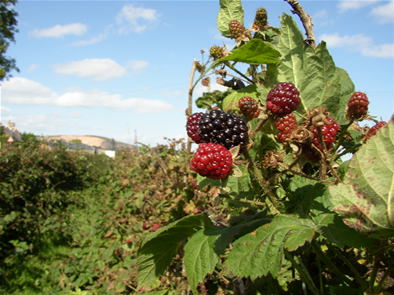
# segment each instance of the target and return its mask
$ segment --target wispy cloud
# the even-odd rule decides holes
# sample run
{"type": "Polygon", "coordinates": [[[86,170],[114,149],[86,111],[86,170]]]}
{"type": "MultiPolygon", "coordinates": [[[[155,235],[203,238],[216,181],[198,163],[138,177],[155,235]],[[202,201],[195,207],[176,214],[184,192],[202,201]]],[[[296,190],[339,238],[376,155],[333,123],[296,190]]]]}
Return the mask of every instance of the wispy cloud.
{"type": "Polygon", "coordinates": [[[154,9],[150,9],[139,7],[135,7],[132,3],[127,5],[123,6],[120,12],[116,17],[116,21],[119,27],[119,33],[124,34],[132,32],[140,33],[151,27],[158,21],[159,17],[158,12],[154,9]]]}
{"type": "Polygon", "coordinates": [[[99,81],[108,80],[114,78],[118,78],[123,76],[127,74],[126,68],[120,65],[115,61],[111,59],[107,58],[105,59],[86,59],[78,61],[74,61],[69,63],[55,65],[54,68],[55,73],[58,73],[68,75],[74,75],[80,77],[84,77],[99,81]]]}
{"type": "Polygon", "coordinates": [[[394,44],[386,44],[374,45],[372,38],[359,34],[350,36],[346,35],[345,36],[341,36],[337,33],[334,34],[324,34],[319,37],[320,40],[326,41],[328,46],[334,48],[344,48],[350,51],[356,51],[360,53],[365,56],[385,58],[394,58],[394,44]]]}
{"type": "Polygon", "coordinates": [[[69,89],[66,93],[60,95],[53,91],[49,88],[37,82],[21,77],[14,77],[4,82],[2,86],[2,101],[5,103],[14,104],[37,105],[48,105],[62,107],[92,107],[99,106],[112,109],[129,110],[136,113],[155,113],[168,112],[173,110],[173,106],[165,101],[159,100],[153,100],[142,98],[126,98],[125,100],[121,94],[113,94],[96,89],[90,90],[86,90],[78,88],[69,89]]]}
{"type": "Polygon", "coordinates": [[[70,46],[76,46],[74,47],[81,46],[85,46],[89,45],[96,44],[108,38],[113,30],[112,29],[113,25],[109,25],[105,28],[104,32],[87,40],[82,40],[71,43],[70,46]]]}
{"type": "Polygon", "coordinates": [[[31,64],[28,69],[27,72],[31,72],[40,66],[39,64],[31,64]]]}
{"type": "Polygon", "coordinates": [[[340,13],[343,13],[349,10],[356,10],[367,6],[372,5],[379,1],[380,0],[370,0],[366,1],[354,0],[342,0],[338,2],[337,7],[338,8],[340,13]]]}
{"type": "Polygon", "coordinates": [[[394,2],[393,0],[383,5],[373,8],[371,14],[378,19],[378,22],[382,24],[394,22],[394,2]]]}
{"type": "Polygon", "coordinates": [[[144,60],[129,60],[127,64],[127,66],[129,69],[130,67],[133,72],[139,73],[145,68],[149,66],[149,62],[148,62],[144,60]]]}
{"type": "Polygon", "coordinates": [[[49,28],[41,29],[36,29],[30,32],[31,35],[37,38],[49,37],[54,38],[61,38],[65,35],[75,35],[79,36],[85,34],[87,31],[87,27],[85,24],[77,23],[72,23],[74,24],[62,25],[57,25],[53,27],[49,28]]]}

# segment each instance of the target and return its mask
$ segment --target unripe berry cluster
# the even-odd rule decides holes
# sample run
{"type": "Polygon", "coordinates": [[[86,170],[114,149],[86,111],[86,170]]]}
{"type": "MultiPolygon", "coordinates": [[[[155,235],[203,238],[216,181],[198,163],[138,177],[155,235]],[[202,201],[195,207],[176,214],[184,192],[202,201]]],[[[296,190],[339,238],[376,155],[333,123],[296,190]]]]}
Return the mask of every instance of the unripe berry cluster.
{"type": "Polygon", "coordinates": [[[377,124],[370,128],[364,139],[364,141],[366,141],[370,139],[372,137],[376,135],[377,131],[387,124],[385,121],[381,121],[377,123],[377,124]]]}
{"type": "Polygon", "coordinates": [[[277,135],[276,135],[278,139],[280,142],[284,142],[288,139],[290,139],[292,133],[296,128],[297,130],[297,123],[295,115],[291,113],[283,117],[278,117],[275,123],[279,131],[277,135]]]}
{"type": "Polygon", "coordinates": [[[360,92],[357,92],[353,93],[349,100],[347,107],[346,118],[351,119],[357,120],[361,119],[367,114],[368,110],[369,101],[367,95],[364,93],[360,92]]]}
{"type": "Polygon", "coordinates": [[[250,120],[258,117],[260,113],[260,110],[256,101],[251,97],[247,96],[243,96],[239,101],[239,107],[241,112],[245,117],[248,120],[250,120]]]}
{"type": "Polygon", "coordinates": [[[268,108],[271,112],[277,116],[284,116],[296,110],[300,104],[301,100],[299,96],[299,92],[293,83],[282,82],[278,84],[272,89],[270,91],[267,97],[266,103],[268,108]]]}

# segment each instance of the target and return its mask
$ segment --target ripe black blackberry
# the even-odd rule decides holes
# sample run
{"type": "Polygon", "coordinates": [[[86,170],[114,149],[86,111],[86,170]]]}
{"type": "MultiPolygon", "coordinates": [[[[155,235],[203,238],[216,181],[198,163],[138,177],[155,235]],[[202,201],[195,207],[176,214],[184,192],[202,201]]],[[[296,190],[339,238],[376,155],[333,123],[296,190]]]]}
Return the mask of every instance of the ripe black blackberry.
{"type": "Polygon", "coordinates": [[[199,112],[201,113],[195,113],[188,117],[187,121],[187,125],[186,127],[188,136],[194,140],[194,142],[198,144],[201,143],[201,140],[199,135],[198,134],[199,123],[201,116],[205,113],[199,112]]]}
{"type": "Polygon", "coordinates": [[[353,93],[349,100],[347,107],[346,116],[348,119],[352,119],[357,120],[361,119],[367,114],[368,110],[369,101],[367,95],[364,93],[360,92],[356,92],[354,93],[353,93]]]}
{"type": "Polygon", "coordinates": [[[274,88],[270,90],[266,101],[267,107],[271,112],[277,116],[284,116],[296,110],[299,105],[300,105],[301,101],[299,97],[299,92],[293,83],[282,82],[277,84],[274,88]]]}
{"type": "Polygon", "coordinates": [[[203,115],[200,120],[199,123],[198,135],[200,136],[201,142],[208,143],[214,143],[222,145],[228,149],[231,149],[232,147],[240,145],[241,149],[247,146],[248,140],[248,128],[244,119],[236,116],[232,114],[224,112],[220,110],[211,110],[210,112],[203,115]]]}
{"type": "Polygon", "coordinates": [[[268,24],[267,19],[267,12],[265,8],[261,8],[257,9],[254,22],[253,25],[258,29],[260,29],[268,24]]]}
{"type": "Polygon", "coordinates": [[[238,20],[231,20],[229,23],[229,30],[231,34],[232,38],[236,39],[240,37],[244,32],[245,28],[242,25],[238,20]]]}
{"type": "Polygon", "coordinates": [[[291,113],[283,117],[278,117],[275,123],[279,131],[277,135],[276,135],[278,139],[280,142],[284,142],[288,139],[290,139],[292,133],[296,128],[297,130],[297,123],[295,115],[291,113]]]}
{"type": "Polygon", "coordinates": [[[260,110],[256,101],[251,97],[247,96],[243,96],[239,101],[239,107],[241,112],[247,120],[251,120],[258,117],[260,113],[260,110]]]}

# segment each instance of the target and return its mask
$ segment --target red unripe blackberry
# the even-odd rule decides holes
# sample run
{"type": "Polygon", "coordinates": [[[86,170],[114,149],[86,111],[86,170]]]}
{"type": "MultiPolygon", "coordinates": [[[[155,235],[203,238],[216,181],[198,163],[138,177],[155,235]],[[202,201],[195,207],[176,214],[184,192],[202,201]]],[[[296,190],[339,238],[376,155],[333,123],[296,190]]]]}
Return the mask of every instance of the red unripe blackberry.
{"type": "Polygon", "coordinates": [[[200,112],[201,113],[195,113],[188,117],[186,129],[187,129],[187,133],[189,137],[193,139],[195,143],[199,144],[201,141],[199,134],[198,136],[199,123],[200,119],[204,113],[200,112]]]}
{"type": "Polygon", "coordinates": [[[256,100],[251,97],[247,96],[243,96],[239,101],[239,107],[241,112],[245,117],[248,120],[250,120],[258,117],[260,113],[260,110],[256,101],[256,100]]]}
{"type": "Polygon", "coordinates": [[[378,130],[387,124],[385,121],[381,121],[377,123],[377,124],[370,128],[364,139],[364,141],[366,141],[372,137],[373,136],[375,136],[378,130]]]}
{"type": "Polygon", "coordinates": [[[267,21],[267,12],[265,8],[260,8],[258,9],[257,9],[254,22],[253,25],[257,27],[256,28],[260,29],[265,26],[266,26],[268,22],[267,21]]]}
{"type": "Polygon", "coordinates": [[[226,177],[229,173],[231,169],[232,161],[232,156],[229,150],[228,150],[223,146],[218,144],[210,143],[201,143],[194,156],[190,164],[190,169],[194,171],[203,176],[213,179],[220,179],[226,177]]]}
{"type": "Polygon", "coordinates": [[[353,93],[349,100],[347,107],[346,117],[349,119],[353,119],[357,120],[360,119],[366,115],[368,111],[369,100],[366,94],[361,92],[357,92],[353,93]]]}
{"type": "Polygon", "coordinates": [[[301,102],[301,100],[299,96],[299,92],[293,83],[282,82],[277,84],[274,88],[270,90],[266,100],[267,108],[272,111],[275,115],[280,116],[284,116],[292,112],[297,109],[301,102]]]}
{"type": "Polygon", "coordinates": [[[291,113],[283,117],[278,117],[275,123],[279,131],[279,132],[276,136],[280,142],[284,142],[288,139],[290,139],[292,133],[296,128],[297,130],[297,123],[295,115],[291,113]]]}
{"type": "Polygon", "coordinates": [[[211,142],[225,146],[227,149],[231,149],[232,147],[240,145],[241,149],[247,146],[248,140],[248,128],[244,119],[236,116],[232,114],[224,112],[220,110],[210,110],[210,112],[202,115],[199,123],[199,127],[198,134],[201,138],[201,142],[207,143],[211,142]]]}
{"type": "MultiPolygon", "coordinates": [[[[323,138],[327,151],[331,146],[334,141],[335,141],[337,132],[339,128],[338,122],[333,123],[335,124],[329,125],[323,125],[321,128],[323,136],[323,138]]],[[[319,138],[318,131],[316,126],[312,126],[313,140],[313,144],[321,150],[322,150],[322,147],[320,143],[319,138]]],[[[334,122],[334,120],[328,117],[327,116],[327,121],[332,122],[334,122]]]]}
{"type": "Polygon", "coordinates": [[[240,37],[244,32],[244,28],[238,20],[231,20],[229,23],[229,30],[231,34],[232,38],[236,39],[240,37]]]}

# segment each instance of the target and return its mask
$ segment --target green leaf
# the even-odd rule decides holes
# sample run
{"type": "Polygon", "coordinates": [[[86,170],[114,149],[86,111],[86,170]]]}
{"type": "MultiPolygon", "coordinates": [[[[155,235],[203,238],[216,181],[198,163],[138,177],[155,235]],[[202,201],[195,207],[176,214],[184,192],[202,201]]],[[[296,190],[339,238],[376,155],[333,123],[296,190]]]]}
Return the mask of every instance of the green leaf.
{"type": "Polygon", "coordinates": [[[332,197],[331,202],[333,205],[333,209],[343,217],[346,224],[360,232],[367,234],[374,234],[375,238],[381,235],[394,235],[394,156],[394,122],[393,118],[387,125],[380,129],[374,137],[370,138],[366,144],[358,151],[350,161],[347,173],[344,179],[344,183],[336,186],[333,185],[329,187],[329,191],[332,197]]]}
{"type": "Polygon", "coordinates": [[[260,39],[252,39],[247,43],[239,48],[232,50],[229,55],[225,57],[220,59],[221,62],[226,61],[231,61],[240,62],[257,65],[271,63],[277,63],[281,60],[279,58],[281,54],[268,43],[265,42],[260,39]]]}
{"type": "Polygon", "coordinates": [[[349,121],[345,118],[346,108],[346,106],[349,100],[351,95],[355,92],[355,86],[353,82],[346,71],[340,68],[337,68],[337,73],[338,71],[341,87],[341,93],[340,93],[338,106],[339,106],[337,113],[336,111],[335,113],[333,109],[329,111],[335,116],[335,117],[339,123],[340,124],[345,124],[349,121]]]}
{"type": "Polygon", "coordinates": [[[241,97],[245,96],[249,96],[256,100],[258,100],[256,95],[257,95],[256,89],[257,89],[255,85],[249,85],[249,86],[233,92],[224,99],[223,102],[222,107],[223,105],[223,111],[228,112],[232,111],[239,110],[239,106],[238,103],[241,97]]]}
{"type": "Polygon", "coordinates": [[[303,72],[303,80],[300,88],[299,89],[304,105],[308,110],[312,107],[324,106],[327,107],[328,111],[333,114],[338,114],[340,109],[341,87],[341,81],[340,72],[336,67],[334,62],[326,47],[326,43],[323,42],[318,45],[316,49],[309,48],[306,52],[305,66],[303,72]]]}
{"type": "Polygon", "coordinates": [[[213,272],[217,263],[219,262],[220,255],[223,255],[225,249],[233,239],[234,235],[238,234],[242,226],[234,227],[228,227],[210,226],[201,230],[192,236],[192,237],[187,243],[185,247],[185,252],[184,263],[189,284],[191,287],[194,293],[197,293],[195,289],[199,282],[203,282],[206,275],[213,272]]]}
{"type": "Polygon", "coordinates": [[[225,264],[228,273],[234,276],[250,277],[252,281],[259,277],[267,275],[269,272],[274,276],[278,273],[281,268],[284,249],[291,251],[295,250],[307,242],[312,240],[316,229],[314,224],[311,220],[307,219],[296,218],[290,215],[276,215],[271,224],[267,224],[259,228],[254,232],[246,235],[234,242],[233,248],[225,264]]]}
{"type": "Polygon", "coordinates": [[[220,0],[220,8],[219,13],[217,19],[217,25],[219,30],[222,34],[224,36],[230,38],[231,34],[229,30],[229,22],[232,20],[237,20],[239,21],[241,25],[243,25],[244,13],[244,12],[241,1],[239,0],[220,0]]]}
{"type": "Polygon", "coordinates": [[[204,215],[191,215],[174,222],[148,235],[144,240],[138,252],[137,266],[139,271],[138,276],[138,289],[147,284],[154,282],[155,279],[164,272],[171,263],[173,258],[176,254],[181,242],[191,236],[197,231],[209,225],[210,225],[210,219],[204,215]]]}

